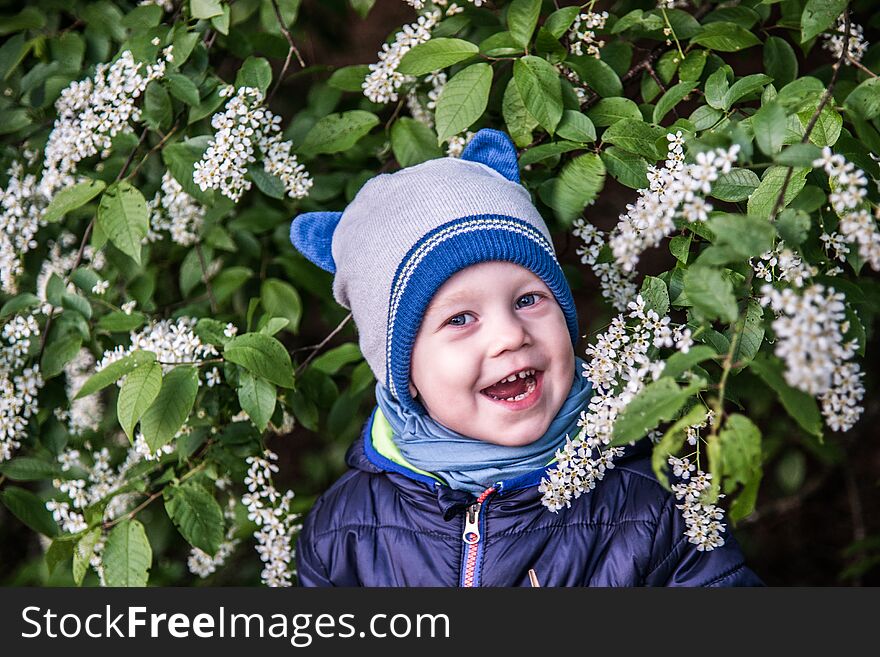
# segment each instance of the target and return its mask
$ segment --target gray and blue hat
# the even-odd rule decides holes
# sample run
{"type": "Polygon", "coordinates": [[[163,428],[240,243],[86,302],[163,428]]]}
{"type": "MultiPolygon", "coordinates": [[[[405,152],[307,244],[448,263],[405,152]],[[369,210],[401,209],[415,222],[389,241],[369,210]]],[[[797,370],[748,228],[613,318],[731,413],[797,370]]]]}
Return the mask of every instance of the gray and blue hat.
{"type": "Polygon", "coordinates": [[[424,414],[424,408],[409,392],[411,352],[425,312],[433,296],[448,278],[470,265],[486,261],[507,261],[528,268],[546,284],[563,310],[573,346],[578,338],[578,323],[571,291],[558,261],[547,226],[520,181],[516,149],[506,133],[485,129],[478,131],[459,158],[446,157],[431,160],[388,174],[381,174],[366,182],[343,212],[322,211],[299,214],[292,222],[290,235],[293,245],[311,262],[334,275],[333,294],[337,302],[351,311],[358,329],[360,349],[376,377],[405,409],[424,414]]]}

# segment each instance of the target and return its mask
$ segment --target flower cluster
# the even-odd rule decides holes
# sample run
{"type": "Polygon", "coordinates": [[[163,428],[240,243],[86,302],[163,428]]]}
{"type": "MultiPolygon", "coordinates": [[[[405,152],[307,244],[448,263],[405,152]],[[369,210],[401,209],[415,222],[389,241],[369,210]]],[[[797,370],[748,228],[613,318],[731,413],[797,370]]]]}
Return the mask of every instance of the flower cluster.
{"type": "Polygon", "coordinates": [[[859,256],[870,264],[875,271],[880,271],[880,236],[873,217],[865,206],[865,199],[867,195],[867,178],[862,170],[856,169],[853,163],[847,161],[842,155],[832,153],[830,147],[824,147],[821,158],[812,163],[815,168],[822,167],[829,177],[832,189],[829,199],[832,207],[840,218],[839,230],[844,240],[850,244],[857,244],[859,256]]]}
{"type": "MultiPolygon", "coordinates": [[[[165,75],[166,60],[162,59],[145,67],[143,63],[135,62],[131,51],[125,50],[113,64],[98,64],[93,78],[73,82],[63,90],[55,105],[57,117],[45,148],[43,169],[39,189],[45,200],[50,200],[57,190],[75,182],[74,175],[79,161],[98,154],[106,158],[115,135],[133,131],[131,123],[140,121],[141,110],[134,104],[150,82],[165,75]]],[[[164,56],[170,56],[170,50],[164,56]]]]}
{"type": "Polygon", "coordinates": [[[460,157],[463,151],[474,135],[472,131],[468,130],[464,135],[456,135],[449,138],[447,148],[447,156],[456,158],[460,157]]]}
{"type": "Polygon", "coordinates": [[[30,350],[33,339],[40,335],[40,329],[33,316],[24,317],[16,315],[4,325],[0,334],[0,462],[11,459],[14,451],[20,447],[30,419],[38,410],[38,393],[43,384],[38,365],[21,369],[30,350]]]}
{"type": "Polygon", "coordinates": [[[777,316],[772,325],[777,338],[775,353],[785,361],[785,378],[788,384],[818,398],[827,424],[835,431],[847,431],[852,427],[864,410],[859,403],[863,398],[865,390],[861,382],[863,375],[857,362],[848,362],[855,356],[857,345],[855,340],[845,341],[845,335],[851,326],[846,318],[845,296],[831,288],[816,284],[803,290],[802,295],[790,288],[778,290],[769,285],[763,285],[761,303],[771,307],[777,316]]]}
{"type": "MultiPolygon", "coordinates": [[[[236,499],[230,496],[224,515],[225,519],[230,523],[227,529],[224,540],[220,545],[216,554],[212,556],[198,548],[193,547],[187,562],[190,572],[202,578],[206,578],[224,564],[226,560],[232,553],[240,541],[235,536],[236,528],[233,522],[235,518],[234,512],[236,504],[236,499]]],[[[218,486],[221,480],[217,479],[218,486]]]]}
{"type": "MultiPolygon", "coordinates": [[[[53,308],[47,299],[47,289],[48,283],[53,274],[65,280],[71,272],[77,261],[76,236],[68,231],[63,231],[57,241],[49,240],[47,244],[49,250],[47,256],[43,261],[36,282],[36,294],[43,303],[42,310],[45,314],[49,314],[53,308]]],[[[83,250],[83,257],[81,262],[89,263],[94,270],[101,270],[105,264],[105,256],[103,251],[95,248],[91,245],[86,245],[83,250]]],[[[67,290],[73,292],[75,289],[72,283],[68,283],[67,290]]]]}
{"type": "Polygon", "coordinates": [[[720,521],[724,519],[724,513],[722,509],[704,500],[706,490],[710,489],[712,475],[701,470],[694,472],[695,468],[687,458],[676,458],[671,456],[668,460],[674,475],[685,481],[672,485],[672,490],[680,504],[675,505],[681,511],[687,527],[685,534],[698,551],[710,551],[725,544],[722,534],[727,526],[720,521]]]}
{"type": "Polygon", "coordinates": [[[152,322],[140,330],[130,332],[130,345],[127,349],[120,345],[111,351],[105,351],[95,370],[100,371],[110,364],[137,350],[151,351],[155,353],[157,361],[162,362],[164,371],[168,371],[173,368],[175,363],[186,363],[197,362],[209,357],[219,355],[214,345],[202,343],[192,330],[196,323],[196,318],[182,317],[175,320],[161,320],[152,322]]]}
{"type": "Polygon", "coordinates": [[[104,409],[100,395],[90,395],[74,400],[76,394],[90,377],[94,371],[96,362],[94,357],[88,349],[82,348],[74,359],[65,364],[64,369],[66,380],[66,390],[67,396],[70,401],[70,410],[56,409],[56,417],[67,422],[70,433],[74,435],[81,434],[87,431],[98,431],[104,409]]]}
{"type": "MultiPolygon", "coordinates": [[[[862,26],[850,21],[850,31],[844,63],[848,65],[852,62],[860,62],[868,46],[863,34],[862,26]]],[[[831,52],[835,59],[839,59],[843,54],[844,45],[845,27],[844,15],[840,14],[835,27],[835,34],[827,33],[822,35],[825,40],[821,46],[831,52]]]]}
{"type": "Polygon", "coordinates": [[[596,39],[595,30],[603,29],[609,15],[607,11],[597,12],[588,11],[577,16],[568,34],[570,53],[580,56],[585,53],[599,59],[600,48],[605,45],[604,41],[596,39]]]}
{"type": "Polygon", "coordinates": [[[568,440],[566,446],[557,452],[557,465],[540,484],[539,491],[543,493],[542,503],[553,511],[570,506],[571,500],[594,488],[597,481],[602,479],[606,470],[613,467],[613,459],[622,454],[622,448],[611,446],[614,423],[621,412],[644,387],[648,381],[658,379],[665,367],[665,361],[651,358],[658,348],[673,347],[685,353],[692,343],[690,330],[680,326],[672,327],[669,317],[661,317],[654,311],[646,308],[643,298],[639,294],[635,301],[629,304],[628,318],[635,321],[633,326],[628,326],[623,313],[614,318],[608,331],[598,337],[596,343],[587,348],[588,361],[583,374],[592,383],[594,391],[586,411],[582,412],[578,422],[581,432],[575,440],[568,440]]]}
{"type": "Polygon", "coordinates": [[[411,116],[416,120],[432,128],[434,127],[434,117],[432,110],[436,110],[436,104],[447,82],[447,76],[445,72],[441,71],[436,71],[425,76],[424,81],[431,85],[431,89],[427,91],[427,102],[423,108],[416,87],[412,87],[407,95],[407,106],[410,111],[411,116]]]}
{"type": "Polygon", "coordinates": [[[728,149],[715,149],[697,154],[695,163],[685,164],[684,159],[681,131],[668,135],[668,158],[662,168],[648,167],[649,188],[639,190],[639,197],[634,205],[628,203],[626,215],[620,215],[619,222],[610,239],[610,246],[618,264],[626,273],[634,269],[643,251],[656,245],[675,230],[675,219],[679,217],[689,222],[704,221],[713,207],[701,197],[711,191],[712,184],[720,174],[729,172],[738,154],[739,146],[735,144],[728,149]]]}
{"type": "Polygon", "coordinates": [[[17,283],[18,278],[23,272],[23,261],[25,254],[37,246],[36,235],[41,225],[42,206],[37,196],[37,180],[33,174],[25,174],[23,164],[15,161],[6,172],[9,178],[6,189],[0,188],[0,288],[4,294],[14,295],[18,292],[17,283]]]}
{"type": "Polygon", "coordinates": [[[271,462],[277,460],[277,455],[267,449],[262,457],[247,457],[249,468],[244,482],[249,491],[241,498],[248,511],[248,518],[256,523],[258,528],[254,535],[258,542],[257,551],[265,565],[261,575],[263,583],[271,587],[290,586],[292,571],[291,562],[294,555],[292,542],[293,534],[301,528],[297,522],[299,515],[291,512],[290,503],[294,496],[293,491],[289,490],[282,495],[273,485],[272,474],[278,472],[278,466],[271,462]]]}
{"type": "Polygon", "coordinates": [[[618,312],[624,312],[630,302],[634,301],[638,293],[638,289],[635,272],[625,272],[613,262],[600,262],[599,258],[602,250],[605,245],[604,233],[591,224],[588,224],[580,217],[575,220],[572,234],[583,240],[584,244],[576,249],[576,254],[580,256],[582,263],[590,266],[600,283],[600,288],[603,296],[618,312]]]}
{"type": "Polygon", "coordinates": [[[164,238],[160,231],[167,231],[170,235],[172,241],[183,246],[190,246],[199,242],[199,232],[203,224],[206,210],[184,191],[182,187],[170,173],[166,171],[161,181],[161,190],[148,204],[150,211],[150,230],[144,241],[156,241],[164,238]]]}
{"type": "Polygon", "coordinates": [[[402,26],[402,30],[395,35],[395,40],[392,44],[384,43],[378,55],[379,61],[368,66],[370,71],[362,85],[365,96],[374,103],[384,103],[398,101],[398,90],[403,84],[414,80],[413,76],[405,76],[397,70],[403,56],[414,46],[427,42],[431,37],[431,32],[442,16],[440,9],[432,9],[420,15],[416,22],[402,26]]]}
{"type": "Polygon", "coordinates": [[[787,282],[800,289],[806,281],[819,273],[818,268],[803,261],[799,254],[786,246],[784,241],[780,240],[773,249],[762,254],[757,261],[749,260],[757,278],[770,282],[778,280],[787,282]]]}
{"type": "Polygon", "coordinates": [[[291,152],[292,142],[282,140],[280,125],[281,118],[263,106],[264,98],[260,90],[253,87],[240,87],[237,91],[230,85],[219,91],[222,97],[231,97],[222,111],[213,115],[211,123],[215,131],[213,137],[200,161],[194,167],[193,180],[202,190],[217,189],[225,196],[237,202],[245,192],[251,188],[252,182],[245,177],[248,165],[255,162],[257,149],[262,153],[264,171],[281,179],[290,198],[304,198],[314,183],[303,166],[291,152]]]}

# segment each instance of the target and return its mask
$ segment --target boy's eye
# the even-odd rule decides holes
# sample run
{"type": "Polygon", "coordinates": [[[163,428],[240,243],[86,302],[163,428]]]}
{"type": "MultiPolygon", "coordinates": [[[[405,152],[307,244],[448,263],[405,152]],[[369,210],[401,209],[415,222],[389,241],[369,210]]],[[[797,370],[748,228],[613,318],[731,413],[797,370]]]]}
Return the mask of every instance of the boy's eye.
{"type": "Polygon", "coordinates": [[[520,297],[517,303],[522,306],[528,307],[537,304],[540,297],[540,295],[536,293],[530,293],[520,297]],[[523,300],[529,300],[524,303],[520,304],[523,300]]]}
{"type": "Polygon", "coordinates": [[[464,320],[465,317],[471,316],[470,313],[463,313],[453,317],[448,320],[447,324],[454,326],[464,326],[468,323],[464,321],[458,321],[460,320],[464,320]]]}

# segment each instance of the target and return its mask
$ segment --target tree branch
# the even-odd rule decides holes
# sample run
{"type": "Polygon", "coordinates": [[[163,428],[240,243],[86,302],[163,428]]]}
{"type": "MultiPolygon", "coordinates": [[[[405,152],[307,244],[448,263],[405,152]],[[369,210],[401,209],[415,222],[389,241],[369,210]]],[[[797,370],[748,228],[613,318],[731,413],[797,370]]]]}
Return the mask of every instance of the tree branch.
{"type": "Polygon", "coordinates": [[[331,333],[322,340],[322,342],[315,346],[313,351],[302,364],[299,365],[296,370],[295,375],[299,376],[300,374],[308,364],[332,338],[341,331],[344,327],[352,318],[352,314],[350,311],[348,314],[331,333]]]}
{"type": "Polygon", "coordinates": [[[302,69],[307,67],[293,41],[291,33],[285,24],[277,0],[271,0],[272,4],[280,29],[288,43],[289,47],[285,61],[281,71],[273,88],[266,99],[267,106],[280,86],[285,76],[290,64],[292,56],[295,54],[302,69]]]}

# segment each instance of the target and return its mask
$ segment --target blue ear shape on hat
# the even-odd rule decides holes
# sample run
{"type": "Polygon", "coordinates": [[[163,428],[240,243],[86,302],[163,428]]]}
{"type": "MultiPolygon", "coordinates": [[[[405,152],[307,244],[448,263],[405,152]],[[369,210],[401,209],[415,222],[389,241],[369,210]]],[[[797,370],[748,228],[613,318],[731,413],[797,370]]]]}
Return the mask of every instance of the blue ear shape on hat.
{"type": "Polygon", "coordinates": [[[331,273],[335,273],[336,267],[331,250],[333,234],[343,212],[318,211],[303,213],[294,218],[291,224],[290,237],[292,244],[310,261],[319,267],[331,273]]]}
{"type": "Polygon", "coordinates": [[[465,160],[479,162],[493,169],[509,180],[520,184],[519,168],[516,149],[510,138],[503,132],[493,129],[486,128],[478,131],[467,145],[462,153],[461,158],[465,160]]]}

